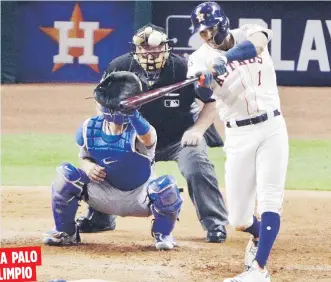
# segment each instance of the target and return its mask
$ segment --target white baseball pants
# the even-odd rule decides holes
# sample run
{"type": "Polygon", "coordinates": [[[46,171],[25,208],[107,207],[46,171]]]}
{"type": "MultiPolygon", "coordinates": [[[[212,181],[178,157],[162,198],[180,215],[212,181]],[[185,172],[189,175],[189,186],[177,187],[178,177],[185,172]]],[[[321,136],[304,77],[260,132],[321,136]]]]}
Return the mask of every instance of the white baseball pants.
{"type": "Polygon", "coordinates": [[[258,124],[232,128],[226,128],[225,133],[226,137],[224,149],[226,154],[225,173],[225,178],[227,202],[229,215],[229,221],[232,226],[239,229],[246,228],[252,225],[255,208],[255,201],[257,200],[259,214],[266,212],[270,212],[281,213],[284,194],[286,174],[289,154],[288,135],[285,121],[283,116],[278,116],[258,124]]]}

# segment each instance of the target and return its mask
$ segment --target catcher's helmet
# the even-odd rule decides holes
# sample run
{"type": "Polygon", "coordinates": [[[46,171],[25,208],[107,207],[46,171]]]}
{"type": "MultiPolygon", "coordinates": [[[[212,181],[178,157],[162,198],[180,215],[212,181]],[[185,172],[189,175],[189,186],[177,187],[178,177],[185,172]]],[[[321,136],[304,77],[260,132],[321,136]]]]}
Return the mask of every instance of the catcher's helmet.
{"type": "Polygon", "coordinates": [[[196,7],[193,11],[191,15],[192,29],[192,33],[200,32],[209,28],[217,27],[214,37],[215,43],[219,44],[225,39],[228,34],[229,30],[229,21],[221,7],[217,3],[213,2],[204,2],[196,7]]]}
{"type": "Polygon", "coordinates": [[[113,72],[104,77],[95,89],[94,94],[95,99],[99,105],[98,107],[101,112],[104,116],[106,120],[110,122],[114,122],[117,124],[128,123],[127,115],[121,112],[120,106],[120,102],[126,99],[137,95],[142,92],[142,85],[140,79],[133,73],[126,71],[119,71],[117,72],[113,72]]]}
{"type": "Polygon", "coordinates": [[[134,73],[126,71],[112,72],[103,78],[94,91],[94,96],[96,101],[103,106],[111,110],[120,110],[120,102],[125,99],[135,96],[142,92],[142,86],[140,80],[134,73]]]}

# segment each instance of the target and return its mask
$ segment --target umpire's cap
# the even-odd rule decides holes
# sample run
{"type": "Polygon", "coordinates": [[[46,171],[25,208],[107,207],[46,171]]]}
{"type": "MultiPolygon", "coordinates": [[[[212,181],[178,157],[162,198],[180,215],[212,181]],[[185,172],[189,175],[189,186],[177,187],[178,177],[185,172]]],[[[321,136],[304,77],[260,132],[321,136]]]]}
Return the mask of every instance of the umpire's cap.
{"type": "Polygon", "coordinates": [[[103,79],[95,89],[94,92],[94,96],[96,101],[103,106],[111,110],[120,110],[120,102],[126,99],[137,95],[142,92],[142,85],[139,78],[135,74],[131,72],[125,71],[119,71],[115,72],[112,72],[105,77],[103,79]]]}

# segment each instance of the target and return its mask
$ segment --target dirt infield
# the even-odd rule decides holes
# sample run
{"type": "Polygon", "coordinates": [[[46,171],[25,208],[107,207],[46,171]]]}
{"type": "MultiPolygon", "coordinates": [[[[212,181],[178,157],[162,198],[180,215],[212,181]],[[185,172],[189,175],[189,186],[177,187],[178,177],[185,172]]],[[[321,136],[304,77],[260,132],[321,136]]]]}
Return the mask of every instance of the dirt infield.
{"type": "MultiPolygon", "coordinates": [[[[229,240],[223,244],[212,244],[203,242],[204,234],[197,221],[193,207],[186,193],[185,200],[181,216],[174,234],[178,240],[179,248],[170,252],[158,252],[154,250],[150,233],[150,219],[119,218],[116,230],[97,234],[82,234],[83,245],[61,248],[44,246],[42,249],[43,265],[38,268],[38,281],[45,282],[52,278],[80,279],[87,278],[95,278],[122,281],[209,281],[223,281],[222,278],[236,274],[242,270],[243,254],[248,235],[234,232],[229,228],[229,240]]],[[[330,217],[321,217],[331,214],[331,193],[325,192],[309,192],[287,191],[285,198],[285,207],[279,239],[276,243],[269,266],[274,281],[306,282],[311,281],[331,281],[331,253],[326,251],[331,249],[330,233],[331,227],[330,217]]],[[[50,189],[46,187],[3,187],[2,234],[2,246],[29,246],[40,245],[41,233],[52,226],[50,203],[50,189]]]]}
{"type": "MultiPolygon", "coordinates": [[[[194,209],[186,191],[184,195],[185,200],[181,216],[174,234],[180,247],[171,252],[158,252],[154,250],[150,233],[150,219],[119,218],[116,230],[97,234],[82,234],[83,245],[61,248],[42,246],[43,265],[38,268],[38,281],[43,282],[56,278],[74,279],[93,278],[122,281],[221,281],[226,277],[234,275],[242,270],[244,249],[247,241],[247,235],[232,231],[229,226],[229,240],[223,244],[209,244],[204,242],[205,234],[197,220],[194,209]]],[[[273,281],[309,282],[316,281],[331,281],[331,242],[330,238],[331,222],[331,192],[314,192],[286,191],[280,235],[274,248],[269,266],[273,281]]],[[[94,113],[93,101],[82,99],[91,95],[93,85],[39,85],[25,86],[2,86],[2,133],[40,132],[45,133],[73,133],[83,120],[94,113]]],[[[50,204],[50,189],[46,187],[2,187],[1,242],[3,247],[40,245],[41,233],[53,226],[50,204]]],[[[331,138],[331,101],[330,88],[281,88],[282,110],[287,121],[290,136],[304,138],[331,138]]],[[[79,213],[84,210],[84,204],[79,213]]]]}

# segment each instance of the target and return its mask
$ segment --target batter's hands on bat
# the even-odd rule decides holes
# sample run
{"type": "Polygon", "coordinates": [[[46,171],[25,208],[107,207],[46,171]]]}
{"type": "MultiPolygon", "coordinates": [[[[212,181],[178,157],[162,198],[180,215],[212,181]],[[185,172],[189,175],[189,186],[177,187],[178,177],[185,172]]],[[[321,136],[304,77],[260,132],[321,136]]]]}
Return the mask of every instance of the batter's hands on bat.
{"type": "Polygon", "coordinates": [[[211,71],[215,77],[216,76],[217,76],[225,74],[227,71],[226,67],[227,61],[227,59],[224,55],[213,60],[211,67],[211,71]]]}
{"type": "Polygon", "coordinates": [[[98,183],[103,182],[106,176],[105,168],[93,163],[91,163],[91,165],[87,172],[86,172],[90,180],[94,182],[98,183]]]}
{"type": "Polygon", "coordinates": [[[202,134],[199,130],[192,128],[193,129],[188,129],[183,135],[182,139],[181,140],[181,144],[183,147],[188,146],[198,146],[201,142],[204,137],[203,136],[203,132],[202,134]]]}
{"type": "Polygon", "coordinates": [[[213,76],[212,72],[206,71],[202,71],[204,72],[199,72],[195,75],[198,76],[199,76],[199,81],[198,79],[197,83],[199,87],[203,87],[210,88],[212,84],[213,80],[213,76]]]}

